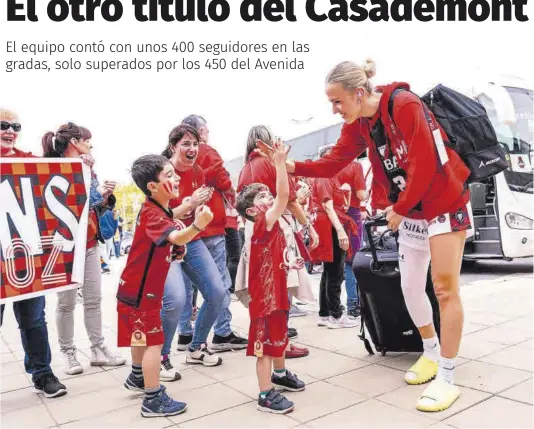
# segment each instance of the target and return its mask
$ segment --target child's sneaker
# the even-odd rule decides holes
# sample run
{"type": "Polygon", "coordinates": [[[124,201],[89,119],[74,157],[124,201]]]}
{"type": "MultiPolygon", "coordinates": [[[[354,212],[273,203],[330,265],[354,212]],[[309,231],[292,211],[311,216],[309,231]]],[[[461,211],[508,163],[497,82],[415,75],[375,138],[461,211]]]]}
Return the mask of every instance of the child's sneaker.
{"type": "Polygon", "coordinates": [[[201,364],[205,366],[217,366],[222,364],[222,358],[216,356],[206,348],[205,344],[201,349],[194,351],[188,350],[186,354],[186,364],[201,364]]]}
{"type": "Polygon", "coordinates": [[[261,393],[258,399],[257,409],[260,411],[273,413],[278,414],[285,414],[293,411],[295,406],[293,402],[290,401],[274,389],[271,389],[265,398],[261,398],[261,393]]]}
{"type": "Polygon", "coordinates": [[[273,374],[271,380],[274,386],[282,389],[294,392],[299,392],[305,390],[305,384],[303,381],[299,380],[297,375],[290,372],[290,371],[286,370],[286,375],[282,377],[279,377],[273,374]]]}
{"type": "Polygon", "coordinates": [[[169,382],[176,381],[181,379],[181,375],[173,366],[169,358],[167,358],[161,361],[160,376],[160,380],[169,382]]]}
{"type": "Polygon", "coordinates": [[[187,407],[186,403],[175,401],[167,395],[165,389],[162,389],[158,395],[153,399],[149,400],[145,398],[142,404],[141,415],[144,417],[162,417],[179,415],[186,411],[187,407]]]}
{"type": "Polygon", "coordinates": [[[145,386],[144,383],[144,379],[143,377],[139,378],[135,378],[133,374],[131,373],[130,373],[123,386],[129,390],[136,392],[144,393],[145,386]]]}

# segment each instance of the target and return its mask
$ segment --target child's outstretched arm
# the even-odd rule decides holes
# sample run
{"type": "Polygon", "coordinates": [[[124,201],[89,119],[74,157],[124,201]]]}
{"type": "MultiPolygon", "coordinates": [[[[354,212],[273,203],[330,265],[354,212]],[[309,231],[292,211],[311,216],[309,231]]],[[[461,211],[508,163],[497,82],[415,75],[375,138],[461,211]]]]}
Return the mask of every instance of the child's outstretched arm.
{"type": "Polygon", "coordinates": [[[210,223],[213,218],[213,214],[208,206],[203,206],[197,207],[195,214],[195,219],[192,225],[182,230],[178,231],[177,230],[170,233],[167,239],[170,243],[177,245],[184,245],[189,242],[210,223]]]}
{"type": "Polygon", "coordinates": [[[279,219],[286,209],[289,197],[289,185],[286,164],[287,156],[289,149],[280,139],[273,145],[272,157],[276,170],[276,189],[277,195],[273,205],[266,213],[266,224],[267,230],[271,230],[274,225],[279,219]]]}

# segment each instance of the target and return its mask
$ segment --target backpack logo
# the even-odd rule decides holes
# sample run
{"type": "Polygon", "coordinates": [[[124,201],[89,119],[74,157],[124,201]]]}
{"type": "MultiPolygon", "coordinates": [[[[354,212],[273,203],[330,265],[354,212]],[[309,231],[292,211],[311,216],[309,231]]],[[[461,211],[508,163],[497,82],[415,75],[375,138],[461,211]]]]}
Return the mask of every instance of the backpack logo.
{"type": "Polygon", "coordinates": [[[485,164],[483,160],[482,160],[480,165],[479,168],[482,167],[484,167],[493,164],[497,162],[502,158],[498,157],[486,162],[485,164]]]}
{"type": "Polygon", "coordinates": [[[378,149],[382,157],[386,156],[385,155],[386,144],[382,146],[378,147],[378,149]]]}

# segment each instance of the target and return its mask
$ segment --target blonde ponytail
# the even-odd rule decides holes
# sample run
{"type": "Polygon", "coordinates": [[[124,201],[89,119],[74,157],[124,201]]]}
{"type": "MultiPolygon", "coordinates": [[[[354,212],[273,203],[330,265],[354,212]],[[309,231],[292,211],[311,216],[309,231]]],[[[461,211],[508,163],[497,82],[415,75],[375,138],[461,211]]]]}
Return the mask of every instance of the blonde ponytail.
{"type": "Polygon", "coordinates": [[[361,87],[372,93],[373,87],[370,79],[376,75],[376,65],[374,61],[370,59],[367,59],[362,67],[354,62],[347,61],[337,64],[328,74],[326,80],[327,85],[337,83],[342,85],[345,90],[354,90],[361,87]]]}

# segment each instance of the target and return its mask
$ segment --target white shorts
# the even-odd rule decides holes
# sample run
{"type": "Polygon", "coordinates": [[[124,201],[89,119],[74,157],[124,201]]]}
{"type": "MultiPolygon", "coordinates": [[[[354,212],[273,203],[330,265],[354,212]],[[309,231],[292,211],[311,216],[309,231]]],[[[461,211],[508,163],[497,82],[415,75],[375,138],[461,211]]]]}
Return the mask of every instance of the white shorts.
{"type": "Polygon", "coordinates": [[[429,222],[423,219],[419,220],[404,217],[399,227],[399,243],[409,247],[421,250],[429,251],[429,238],[437,235],[464,230],[467,231],[467,238],[473,236],[474,232],[474,222],[470,201],[466,205],[454,212],[440,215],[433,219],[429,222]]]}

